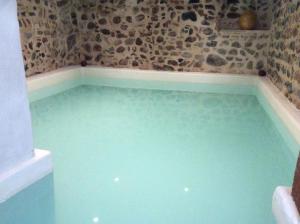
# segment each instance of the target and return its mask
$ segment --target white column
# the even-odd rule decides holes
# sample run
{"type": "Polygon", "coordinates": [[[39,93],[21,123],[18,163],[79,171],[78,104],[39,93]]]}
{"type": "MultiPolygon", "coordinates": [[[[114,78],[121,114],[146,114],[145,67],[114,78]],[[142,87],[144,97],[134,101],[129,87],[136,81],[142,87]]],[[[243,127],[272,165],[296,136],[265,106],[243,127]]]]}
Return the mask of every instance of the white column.
{"type": "Polygon", "coordinates": [[[26,88],[26,84],[24,68],[20,43],[19,27],[17,17],[17,11],[16,0],[0,0],[0,174],[11,168],[17,164],[29,159],[33,157],[32,133],[30,116],[26,88]]]}

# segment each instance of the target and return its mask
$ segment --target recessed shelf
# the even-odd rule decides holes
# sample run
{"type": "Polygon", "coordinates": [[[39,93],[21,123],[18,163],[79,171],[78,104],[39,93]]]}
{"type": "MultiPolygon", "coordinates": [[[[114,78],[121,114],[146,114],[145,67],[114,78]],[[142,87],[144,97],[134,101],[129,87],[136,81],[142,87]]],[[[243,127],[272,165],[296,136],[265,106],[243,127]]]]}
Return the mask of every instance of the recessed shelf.
{"type": "Polygon", "coordinates": [[[271,31],[269,30],[236,30],[224,29],[220,29],[219,32],[228,33],[254,33],[265,34],[263,33],[267,34],[271,31]]]}

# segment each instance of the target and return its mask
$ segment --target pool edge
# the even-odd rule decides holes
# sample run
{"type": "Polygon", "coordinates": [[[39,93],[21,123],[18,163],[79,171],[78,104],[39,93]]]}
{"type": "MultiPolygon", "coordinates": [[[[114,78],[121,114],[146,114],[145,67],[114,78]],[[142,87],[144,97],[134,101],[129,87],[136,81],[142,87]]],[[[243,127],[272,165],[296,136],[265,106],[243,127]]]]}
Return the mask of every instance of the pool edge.
{"type": "MultiPolygon", "coordinates": [[[[273,112],[275,116],[277,116],[281,123],[282,123],[292,136],[297,144],[300,145],[300,111],[285,97],[281,93],[267,78],[257,77],[256,86],[257,89],[256,96],[264,108],[275,124],[278,123],[274,117],[272,113],[273,112]],[[268,105],[266,105],[261,98],[262,95],[265,99],[265,100],[268,105]],[[267,106],[269,106],[272,111],[268,110],[267,106]]],[[[298,150],[292,152],[296,159],[299,152],[299,146],[298,150]]]]}
{"type": "Polygon", "coordinates": [[[272,210],[275,217],[278,223],[279,224],[299,224],[300,222],[300,218],[299,213],[291,195],[291,187],[279,186],[275,189],[272,200],[272,210]]]}
{"type": "Polygon", "coordinates": [[[34,152],[33,157],[30,159],[18,164],[0,175],[0,203],[4,203],[9,199],[29,186],[51,173],[53,169],[52,157],[50,152],[46,150],[35,149],[34,152]]]}
{"type": "Polygon", "coordinates": [[[259,94],[266,98],[267,102],[274,112],[280,119],[293,136],[297,143],[300,145],[300,111],[277,90],[267,78],[250,75],[224,74],[214,73],[188,72],[177,72],[159,71],[141,70],[108,68],[93,66],[84,67],[72,66],[28,78],[27,83],[28,91],[30,95],[36,91],[44,88],[53,86],[68,81],[76,81],[72,85],[62,86],[50,92],[41,98],[61,92],[73,87],[86,84],[85,80],[89,78],[108,78],[112,80],[119,80],[123,79],[139,81],[162,81],[176,83],[184,82],[185,83],[200,84],[198,83],[207,84],[238,85],[251,86],[257,90],[252,94],[259,98],[259,94]]]}
{"type": "MultiPolygon", "coordinates": [[[[49,87],[68,80],[78,79],[78,85],[90,84],[85,81],[89,78],[98,78],[104,80],[107,78],[113,80],[120,80],[125,79],[135,81],[162,81],[176,83],[184,82],[185,83],[194,83],[232,85],[252,86],[254,90],[251,95],[256,96],[259,102],[275,124],[280,122],[288,132],[287,134],[291,136],[294,139],[297,146],[294,151],[288,150],[296,157],[299,152],[300,138],[300,111],[272,84],[270,80],[264,77],[260,77],[251,75],[244,75],[222,74],[192,72],[194,73],[182,72],[147,71],[141,70],[106,68],[90,66],[92,67],[84,67],[70,68],[69,71],[67,67],[62,71],[58,71],[58,73],[48,74],[47,73],[40,76],[39,83],[45,82],[42,85],[49,87]]],[[[32,79],[27,81],[29,93],[36,91],[32,87],[32,79]]],[[[276,218],[278,211],[284,211],[284,207],[280,205],[276,211],[272,210],[276,218]]],[[[63,88],[55,91],[63,91],[67,88],[63,88]]],[[[34,85],[38,85],[37,81],[34,85]]],[[[273,200],[273,207],[275,202],[273,200]]]]}

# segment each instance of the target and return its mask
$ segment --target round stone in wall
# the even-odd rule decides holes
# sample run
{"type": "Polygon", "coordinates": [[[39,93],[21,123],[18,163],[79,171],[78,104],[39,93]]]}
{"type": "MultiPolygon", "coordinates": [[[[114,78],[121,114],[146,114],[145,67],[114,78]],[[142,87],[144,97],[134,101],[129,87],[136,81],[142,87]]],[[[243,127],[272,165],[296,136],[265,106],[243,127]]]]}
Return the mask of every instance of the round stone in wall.
{"type": "Polygon", "coordinates": [[[115,24],[119,24],[121,21],[121,17],[119,16],[117,16],[113,18],[113,23],[115,24]]]}
{"type": "Polygon", "coordinates": [[[219,56],[215,54],[212,54],[208,55],[207,59],[207,63],[212,66],[217,66],[217,67],[226,65],[227,64],[226,60],[219,56]]]}

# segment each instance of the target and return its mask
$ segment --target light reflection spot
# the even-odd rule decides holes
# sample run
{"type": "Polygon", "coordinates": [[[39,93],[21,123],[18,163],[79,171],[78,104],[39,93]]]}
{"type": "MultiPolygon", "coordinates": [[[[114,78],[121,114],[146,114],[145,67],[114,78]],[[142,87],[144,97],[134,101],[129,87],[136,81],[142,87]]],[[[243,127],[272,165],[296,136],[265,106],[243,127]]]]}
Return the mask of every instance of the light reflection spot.
{"type": "Polygon", "coordinates": [[[98,217],[94,217],[93,219],[93,223],[98,223],[99,222],[99,218],[98,217]]]}

